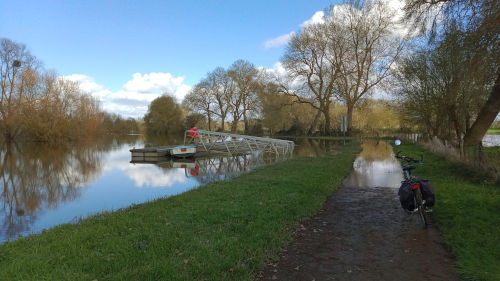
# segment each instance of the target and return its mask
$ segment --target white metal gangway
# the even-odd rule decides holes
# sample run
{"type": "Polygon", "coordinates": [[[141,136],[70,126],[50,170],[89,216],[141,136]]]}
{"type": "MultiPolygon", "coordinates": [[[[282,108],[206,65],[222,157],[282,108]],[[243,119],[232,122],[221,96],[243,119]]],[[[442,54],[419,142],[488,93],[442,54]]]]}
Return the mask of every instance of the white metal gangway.
{"type": "Polygon", "coordinates": [[[292,141],[277,139],[244,135],[203,130],[192,129],[185,132],[184,141],[185,144],[196,144],[199,150],[202,148],[206,151],[213,151],[226,152],[232,155],[257,151],[262,151],[276,154],[278,156],[290,156],[293,154],[294,146],[294,142],[292,141]]]}

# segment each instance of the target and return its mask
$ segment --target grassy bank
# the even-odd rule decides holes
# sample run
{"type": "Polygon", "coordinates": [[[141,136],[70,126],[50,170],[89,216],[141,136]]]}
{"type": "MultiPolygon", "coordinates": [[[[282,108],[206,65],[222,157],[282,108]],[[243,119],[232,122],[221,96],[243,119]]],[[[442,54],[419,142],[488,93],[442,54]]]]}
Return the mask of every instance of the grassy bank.
{"type": "Polygon", "coordinates": [[[487,133],[490,134],[500,134],[500,128],[492,128],[488,129],[487,133]]]}
{"type": "Polygon", "coordinates": [[[201,280],[253,280],[256,273],[264,267],[266,261],[276,256],[292,238],[297,222],[316,213],[322,206],[327,196],[340,185],[341,181],[350,171],[356,154],[360,149],[358,144],[351,144],[330,155],[319,158],[300,158],[265,167],[230,181],[213,183],[177,196],[131,207],[117,212],[98,215],[85,220],[78,224],[58,226],[43,233],[0,245],[0,280],[201,280]]]}
{"type": "MultiPolygon", "coordinates": [[[[469,167],[462,164],[447,161],[430,153],[424,152],[424,165],[418,167],[415,174],[430,179],[435,188],[436,196],[436,205],[434,209],[433,217],[443,235],[445,242],[456,257],[456,266],[457,270],[465,280],[500,280],[500,188],[490,179],[469,167]]],[[[423,149],[415,145],[404,145],[397,149],[410,156],[419,156],[423,149]]]]}
{"type": "Polygon", "coordinates": [[[500,174],[500,147],[484,147],[484,150],[483,150],[485,154],[489,165],[495,169],[497,174],[500,174]]]}

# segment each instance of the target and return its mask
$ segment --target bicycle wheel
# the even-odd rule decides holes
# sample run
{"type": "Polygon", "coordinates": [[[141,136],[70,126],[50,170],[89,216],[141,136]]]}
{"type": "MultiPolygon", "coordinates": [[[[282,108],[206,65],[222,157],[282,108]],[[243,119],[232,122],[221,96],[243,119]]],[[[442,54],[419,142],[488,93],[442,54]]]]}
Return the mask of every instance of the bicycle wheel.
{"type": "Polygon", "coordinates": [[[428,220],[427,215],[425,211],[425,207],[423,204],[422,194],[420,189],[416,189],[414,193],[415,197],[415,199],[418,209],[418,213],[424,228],[426,228],[428,224],[428,220]]]}

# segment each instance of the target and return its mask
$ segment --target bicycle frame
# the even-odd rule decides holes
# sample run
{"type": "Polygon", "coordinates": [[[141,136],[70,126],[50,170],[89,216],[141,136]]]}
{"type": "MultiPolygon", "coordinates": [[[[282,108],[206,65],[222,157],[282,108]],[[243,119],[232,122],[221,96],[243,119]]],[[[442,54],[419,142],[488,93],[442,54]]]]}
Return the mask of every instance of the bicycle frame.
{"type": "Polygon", "coordinates": [[[413,193],[413,197],[415,209],[411,213],[418,213],[421,220],[424,228],[426,228],[428,224],[428,218],[425,209],[425,200],[422,199],[421,185],[411,174],[411,170],[415,168],[409,164],[412,162],[421,164],[422,160],[417,160],[410,157],[403,156],[399,156],[400,151],[396,154],[396,158],[404,160],[406,162],[403,166],[403,170],[405,179],[411,181],[411,188],[413,193]]]}

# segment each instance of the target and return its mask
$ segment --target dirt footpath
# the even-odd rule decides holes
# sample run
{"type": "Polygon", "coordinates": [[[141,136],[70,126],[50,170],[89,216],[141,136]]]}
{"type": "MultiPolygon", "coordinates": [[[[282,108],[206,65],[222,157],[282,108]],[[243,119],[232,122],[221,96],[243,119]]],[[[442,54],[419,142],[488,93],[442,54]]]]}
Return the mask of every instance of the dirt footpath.
{"type": "Polygon", "coordinates": [[[296,239],[290,243],[277,261],[268,265],[258,280],[305,280],[309,281],[332,280],[416,280],[461,280],[453,270],[453,257],[445,250],[439,233],[433,225],[423,230],[417,215],[409,216],[400,207],[396,189],[380,187],[352,187],[344,186],[327,199],[324,207],[317,215],[302,223],[296,233],[296,239]]]}

